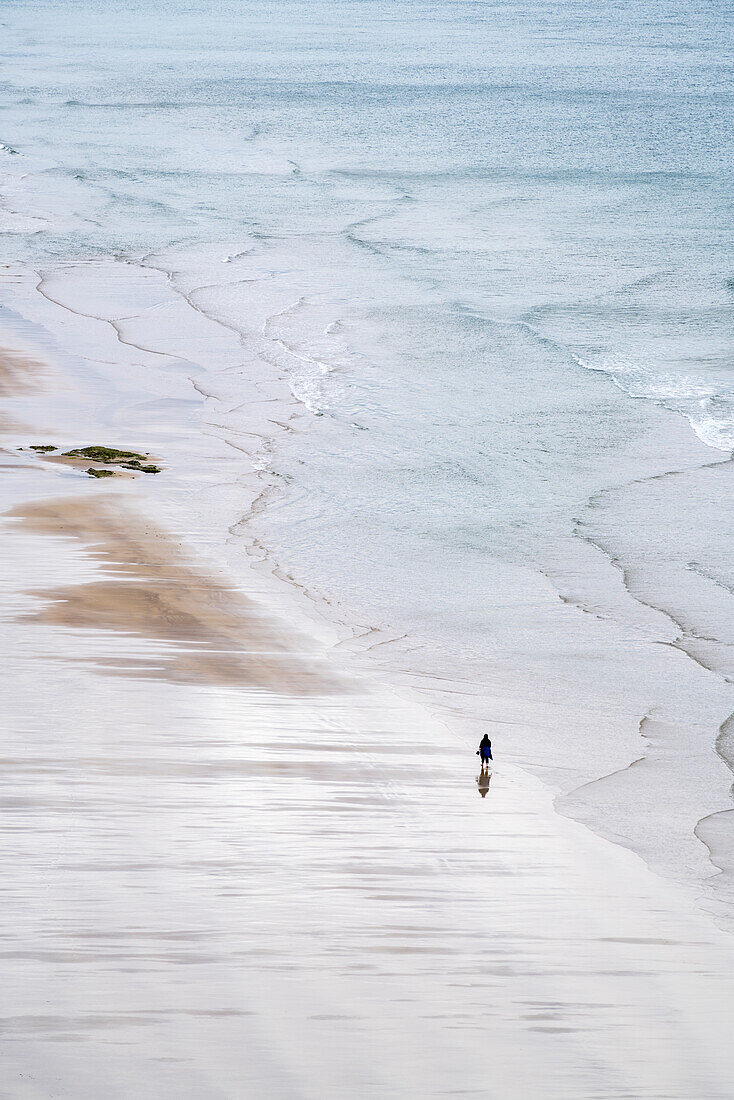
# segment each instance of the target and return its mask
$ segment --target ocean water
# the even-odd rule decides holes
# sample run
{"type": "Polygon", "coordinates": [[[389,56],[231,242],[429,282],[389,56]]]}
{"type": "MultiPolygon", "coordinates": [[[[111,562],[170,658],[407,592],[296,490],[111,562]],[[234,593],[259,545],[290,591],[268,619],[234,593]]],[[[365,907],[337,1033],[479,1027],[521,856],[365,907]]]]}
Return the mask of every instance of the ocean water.
{"type": "MultiPolygon", "coordinates": [[[[490,727],[501,752],[540,772],[559,791],[561,808],[629,846],[673,877],[711,879],[731,838],[727,721],[734,707],[731,451],[734,447],[732,207],[732,5],[631,1],[610,4],[378,0],[185,3],[6,0],[1,9],[3,54],[0,168],[4,262],[33,274],[38,293],[84,318],[113,320],[123,349],[152,348],[195,366],[207,397],[201,426],[245,447],[239,461],[262,478],[260,505],[238,527],[242,566],[254,549],[334,617],[352,625],[376,661],[439,694],[457,720],[490,727]],[[247,379],[285,380],[292,401],[273,398],[273,414],[253,432],[247,379]],[[165,311],[173,297],[224,335],[189,344],[165,311]],[[110,262],[138,281],[109,278],[110,262]]],[[[709,884],[722,911],[732,903],[726,874],[709,884]]]]}

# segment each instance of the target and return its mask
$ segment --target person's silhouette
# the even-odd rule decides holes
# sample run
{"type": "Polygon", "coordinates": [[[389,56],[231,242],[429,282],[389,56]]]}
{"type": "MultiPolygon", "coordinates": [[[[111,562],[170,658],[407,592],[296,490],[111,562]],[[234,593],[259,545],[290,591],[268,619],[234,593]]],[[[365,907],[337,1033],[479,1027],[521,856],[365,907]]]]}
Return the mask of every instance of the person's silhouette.
{"type": "Polygon", "coordinates": [[[491,772],[483,767],[476,781],[479,792],[482,798],[486,797],[489,788],[491,776],[491,772]]]}
{"type": "Polygon", "coordinates": [[[485,733],[481,740],[476,754],[480,756],[481,764],[483,769],[489,766],[489,762],[493,760],[491,742],[488,735],[485,733]]]}

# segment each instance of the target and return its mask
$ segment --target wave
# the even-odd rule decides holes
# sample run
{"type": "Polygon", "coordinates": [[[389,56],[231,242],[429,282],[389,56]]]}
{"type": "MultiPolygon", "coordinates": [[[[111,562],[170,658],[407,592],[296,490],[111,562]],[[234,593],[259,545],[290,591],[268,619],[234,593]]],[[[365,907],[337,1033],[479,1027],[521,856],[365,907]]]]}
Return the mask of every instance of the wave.
{"type": "MultiPolygon", "coordinates": [[[[289,388],[294,398],[303,405],[315,416],[322,416],[330,410],[324,386],[324,382],[327,376],[336,370],[336,364],[310,353],[303,348],[289,344],[277,330],[278,322],[304,309],[308,304],[305,298],[301,297],[296,301],[269,317],[263,325],[262,332],[283,355],[282,365],[285,371],[289,388]]],[[[338,324],[338,320],[327,325],[323,335],[332,335],[335,330],[332,326],[338,324]]]]}
{"type": "Polygon", "coordinates": [[[712,448],[725,452],[734,451],[734,390],[717,390],[715,385],[696,376],[678,374],[654,373],[637,363],[603,359],[593,362],[573,353],[574,360],[583,368],[609,375],[618,387],[634,399],[651,400],[673,409],[685,417],[700,440],[712,448]]]}

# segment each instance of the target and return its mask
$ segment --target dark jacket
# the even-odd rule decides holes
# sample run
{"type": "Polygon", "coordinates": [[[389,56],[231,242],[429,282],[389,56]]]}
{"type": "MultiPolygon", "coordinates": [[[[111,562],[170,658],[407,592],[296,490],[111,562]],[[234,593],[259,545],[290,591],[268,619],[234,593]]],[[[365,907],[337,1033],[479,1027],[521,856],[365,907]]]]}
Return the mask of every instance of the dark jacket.
{"type": "Polygon", "coordinates": [[[491,742],[487,734],[485,734],[480,742],[479,749],[479,754],[482,759],[488,759],[492,760],[491,742]]]}

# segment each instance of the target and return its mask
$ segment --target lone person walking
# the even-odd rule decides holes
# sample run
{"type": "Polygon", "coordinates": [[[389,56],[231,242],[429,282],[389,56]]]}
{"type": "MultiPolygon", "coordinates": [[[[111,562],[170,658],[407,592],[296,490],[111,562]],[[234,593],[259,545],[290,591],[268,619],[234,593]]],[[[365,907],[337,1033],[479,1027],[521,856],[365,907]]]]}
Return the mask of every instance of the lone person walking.
{"type": "Polygon", "coordinates": [[[477,753],[480,757],[481,765],[482,769],[489,767],[489,762],[493,760],[491,745],[491,742],[488,735],[485,733],[480,742],[477,753]]]}

